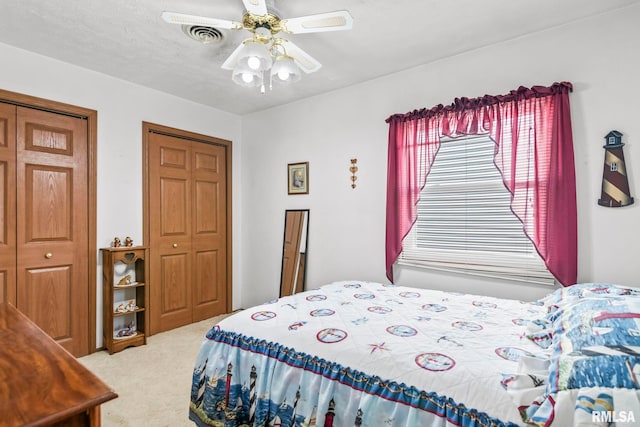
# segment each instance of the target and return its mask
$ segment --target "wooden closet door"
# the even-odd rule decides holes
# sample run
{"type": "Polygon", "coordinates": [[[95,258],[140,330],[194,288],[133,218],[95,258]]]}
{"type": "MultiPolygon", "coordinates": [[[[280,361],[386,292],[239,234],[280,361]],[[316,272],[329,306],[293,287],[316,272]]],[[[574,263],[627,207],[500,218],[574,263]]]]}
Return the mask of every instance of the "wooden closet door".
{"type": "Polygon", "coordinates": [[[191,196],[191,143],[182,139],[162,134],[150,133],[149,138],[149,165],[150,187],[149,193],[150,229],[150,317],[152,334],[188,324],[192,322],[192,272],[191,241],[192,237],[191,196]]]}
{"type": "Polygon", "coordinates": [[[228,274],[227,267],[227,190],[226,149],[222,146],[195,141],[179,136],[150,132],[148,136],[149,217],[150,277],[150,300],[151,333],[158,333],[227,312],[227,293],[228,274]]]}
{"type": "Polygon", "coordinates": [[[193,321],[200,321],[226,312],[227,298],[226,292],[227,278],[227,225],[226,208],[227,193],[225,148],[221,146],[192,142],[192,217],[192,241],[194,270],[193,281],[193,321]]]}
{"type": "Polygon", "coordinates": [[[7,302],[16,305],[16,237],[15,228],[16,214],[15,185],[16,135],[15,131],[16,107],[10,104],[0,103],[0,303],[7,302]]]}
{"type": "Polygon", "coordinates": [[[16,154],[17,222],[17,308],[24,313],[61,345],[77,357],[88,353],[88,323],[89,303],[88,256],[86,252],[88,244],[87,155],[87,120],[29,108],[17,107],[17,145],[16,154]]]}

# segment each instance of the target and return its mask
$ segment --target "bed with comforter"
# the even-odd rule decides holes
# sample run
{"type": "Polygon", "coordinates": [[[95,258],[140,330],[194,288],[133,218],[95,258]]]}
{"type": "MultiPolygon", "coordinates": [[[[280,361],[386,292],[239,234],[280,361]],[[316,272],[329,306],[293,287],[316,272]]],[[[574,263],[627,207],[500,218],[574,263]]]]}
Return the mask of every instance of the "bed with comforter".
{"type": "Polygon", "coordinates": [[[640,293],[637,289],[606,285],[578,285],[553,292],[545,299],[529,302],[356,281],[334,283],[238,312],[216,324],[206,335],[194,366],[189,417],[199,426],[458,426],[468,427],[537,425],[541,426],[604,425],[614,417],[640,417],[638,382],[640,321],[640,293]]]}

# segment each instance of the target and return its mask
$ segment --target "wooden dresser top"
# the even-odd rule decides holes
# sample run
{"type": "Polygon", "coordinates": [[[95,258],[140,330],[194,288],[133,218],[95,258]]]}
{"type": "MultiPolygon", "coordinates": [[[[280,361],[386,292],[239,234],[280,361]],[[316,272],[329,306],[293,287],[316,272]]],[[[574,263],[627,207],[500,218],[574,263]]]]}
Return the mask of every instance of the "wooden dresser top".
{"type": "Polygon", "coordinates": [[[3,303],[0,307],[0,427],[29,426],[43,426],[52,424],[101,404],[117,397],[116,393],[66,351],[23,314],[9,304],[3,303]]]}

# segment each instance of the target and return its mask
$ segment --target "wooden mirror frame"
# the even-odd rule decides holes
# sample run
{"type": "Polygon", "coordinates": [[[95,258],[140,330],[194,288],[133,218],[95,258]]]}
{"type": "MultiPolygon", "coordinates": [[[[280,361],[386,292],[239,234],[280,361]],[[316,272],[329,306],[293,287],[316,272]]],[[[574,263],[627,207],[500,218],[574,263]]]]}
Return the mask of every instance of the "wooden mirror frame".
{"type": "Polygon", "coordinates": [[[310,213],[309,209],[293,209],[285,211],[282,260],[281,269],[280,297],[291,295],[305,290],[306,272],[306,268],[308,252],[308,241],[309,219],[310,213]]]}

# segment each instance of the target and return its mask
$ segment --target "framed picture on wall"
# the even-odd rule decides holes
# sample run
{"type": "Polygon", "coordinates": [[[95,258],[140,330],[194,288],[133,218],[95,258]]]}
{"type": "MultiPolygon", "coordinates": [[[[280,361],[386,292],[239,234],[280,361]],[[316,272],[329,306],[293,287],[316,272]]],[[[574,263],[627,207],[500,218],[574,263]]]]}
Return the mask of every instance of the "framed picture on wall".
{"type": "Polygon", "coordinates": [[[299,163],[292,163],[288,164],[288,195],[297,194],[309,194],[309,184],[308,180],[309,162],[301,162],[299,163]]]}

